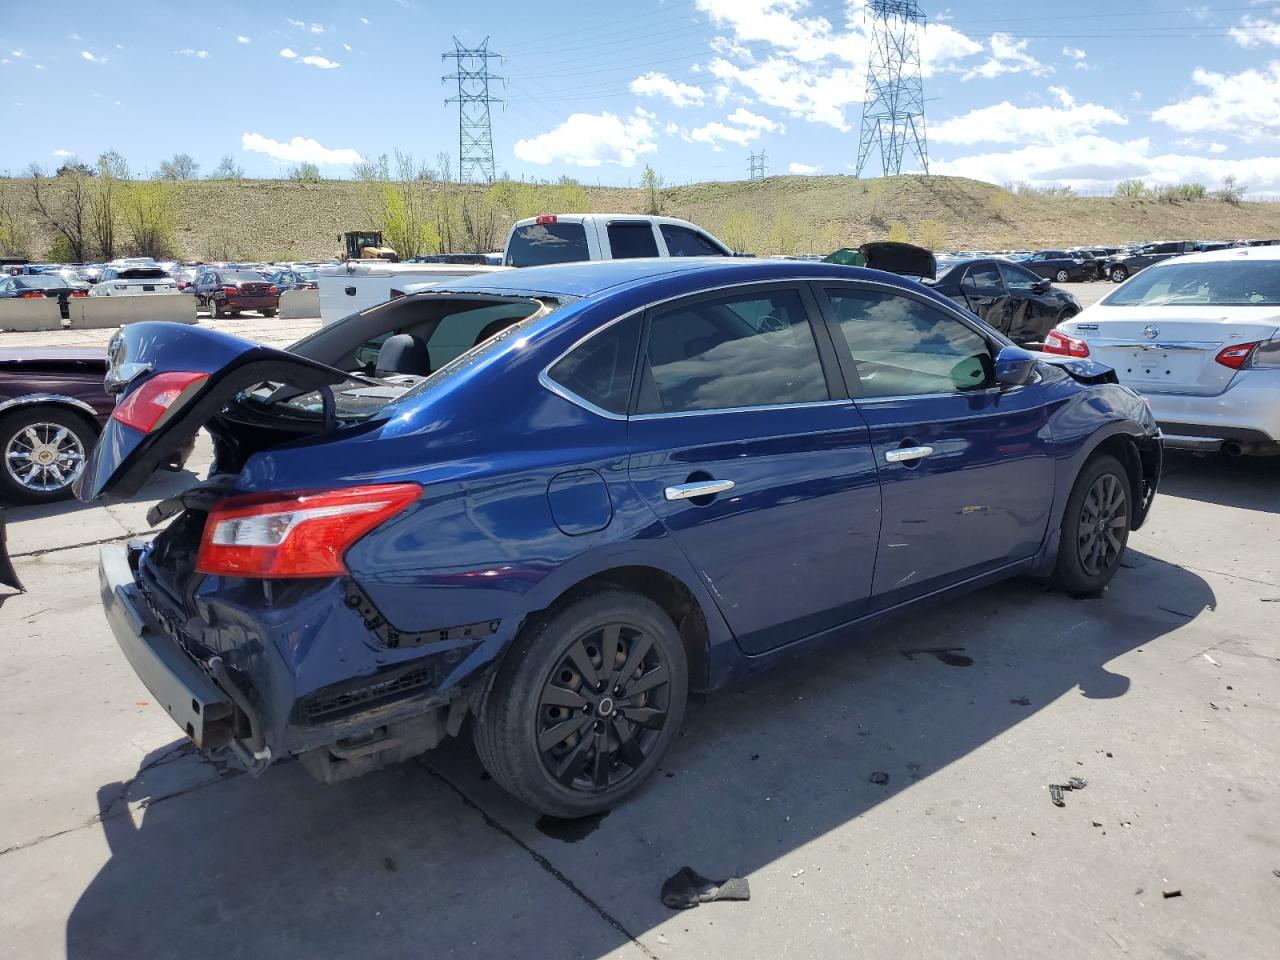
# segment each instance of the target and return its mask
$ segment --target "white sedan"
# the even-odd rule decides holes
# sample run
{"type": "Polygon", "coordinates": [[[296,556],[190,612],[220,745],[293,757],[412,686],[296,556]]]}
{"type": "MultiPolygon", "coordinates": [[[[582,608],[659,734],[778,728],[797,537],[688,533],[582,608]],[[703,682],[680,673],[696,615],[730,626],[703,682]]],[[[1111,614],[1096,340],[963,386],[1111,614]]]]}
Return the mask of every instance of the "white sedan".
{"type": "Polygon", "coordinates": [[[89,291],[90,296],[123,296],[169,294],[175,294],[179,292],[176,279],[157,265],[143,265],[109,266],[103,270],[99,280],[89,291]]]}
{"type": "Polygon", "coordinates": [[[1151,266],[1129,279],[1103,299],[1051,331],[1046,338],[1044,352],[1095,359],[1115,369],[1120,381],[1145,395],[1170,447],[1233,454],[1280,454],[1280,246],[1234,248],[1179,257],[1151,266]]]}

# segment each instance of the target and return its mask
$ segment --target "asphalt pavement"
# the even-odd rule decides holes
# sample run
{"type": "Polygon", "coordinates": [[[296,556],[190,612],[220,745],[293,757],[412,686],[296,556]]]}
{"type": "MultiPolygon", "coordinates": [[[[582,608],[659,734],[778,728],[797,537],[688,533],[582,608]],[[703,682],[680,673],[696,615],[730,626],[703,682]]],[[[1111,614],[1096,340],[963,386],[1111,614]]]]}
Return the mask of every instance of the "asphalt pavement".
{"type": "MultiPolygon", "coordinates": [[[[150,697],[120,653],[101,615],[96,570],[98,546],[147,533],[146,507],[192,478],[162,473],[135,501],[90,509],[74,503],[9,511],[9,547],[28,592],[3,598],[0,721],[0,958],[309,957],[947,957],[1274,957],[1280,928],[1280,461],[1174,456],[1147,526],[1132,537],[1124,568],[1101,598],[1076,599],[1019,579],[909,615],[869,635],[805,652],[780,669],[691,705],[685,728],[657,778],[629,804],[600,818],[571,824],[541,819],[493,786],[464,741],[359,780],[325,787],[288,762],[255,779],[202,759],[150,697]],[[662,881],[686,864],[710,877],[747,877],[753,898],[673,913],[658,900],[662,881]],[[1055,808],[1047,788],[1074,776],[1088,783],[1055,808]]],[[[201,442],[191,466],[207,464],[209,448],[201,442]]]]}

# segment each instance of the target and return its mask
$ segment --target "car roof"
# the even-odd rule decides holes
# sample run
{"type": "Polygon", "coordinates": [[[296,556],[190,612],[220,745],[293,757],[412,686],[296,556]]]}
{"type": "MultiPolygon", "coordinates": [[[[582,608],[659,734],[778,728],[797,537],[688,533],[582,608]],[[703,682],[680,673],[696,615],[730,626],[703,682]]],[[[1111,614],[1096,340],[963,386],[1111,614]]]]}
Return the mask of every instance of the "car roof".
{"type": "MultiPolygon", "coordinates": [[[[1280,261],[1280,246],[1260,246],[1258,247],[1235,247],[1194,253],[1180,256],[1162,263],[1169,263],[1236,261],[1241,259],[1250,260],[1280,261]]],[[[1155,264],[1152,266],[1160,266],[1163,264],[1155,264]]]]}
{"type": "Polygon", "coordinates": [[[431,288],[432,292],[457,292],[584,297],[622,286],[637,286],[698,271],[705,276],[709,284],[811,278],[864,279],[915,290],[925,289],[913,281],[896,275],[865,268],[805,261],[715,257],[691,258],[645,258],[580,262],[519,268],[460,278],[431,288]]]}

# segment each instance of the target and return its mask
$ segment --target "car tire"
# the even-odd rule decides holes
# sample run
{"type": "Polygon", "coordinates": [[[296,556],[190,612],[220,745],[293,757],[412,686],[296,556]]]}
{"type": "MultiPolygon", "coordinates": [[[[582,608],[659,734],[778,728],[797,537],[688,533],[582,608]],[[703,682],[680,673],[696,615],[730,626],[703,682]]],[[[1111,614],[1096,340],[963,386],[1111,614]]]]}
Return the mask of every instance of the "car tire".
{"type": "Polygon", "coordinates": [[[221,303],[212,297],[207,301],[211,318],[216,319],[221,319],[226,315],[223,310],[221,303]]]}
{"type": "Polygon", "coordinates": [[[1069,272],[1064,269],[1059,269],[1055,275],[1055,280],[1060,283],[1064,283],[1069,281],[1069,272]]]}
{"type": "Polygon", "coordinates": [[[619,588],[607,587],[588,592],[526,625],[506,653],[473,725],[473,741],[482,764],[499,785],[540,813],[562,818],[579,818],[614,807],[638,790],[654,773],[681,726],[687,698],[688,670],[684,645],[671,619],[653,600],[619,588]]]}
{"type": "Polygon", "coordinates": [[[277,312],[276,308],[269,308],[267,309],[263,309],[259,311],[261,315],[266,318],[272,318],[276,316],[277,312]]]}
{"type": "Polygon", "coordinates": [[[71,496],[73,481],[83,467],[96,439],[96,427],[90,420],[70,410],[56,406],[32,405],[18,408],[0,418],[0,502],[34,504],[55,502],[71,496]],[[12,455],[36,452],[31,437],[48,442],[58,436],[58,429],[65,429],[67,433],[52,452],[55,458],[49,465],[37,464],[33,457],[25,461],[12,455]],[[24,463],[39,467],[31,482],[25,480],[24,463]],[[56,482],[59,471],[65,474],[66,482],[56,482]]]}
{"type": "Polygon", "coordinates": [[[1126,546],[1133,514],[1132,487],[1127,471],[1115,457],[1101,453],[1089,459],[1077,477],[1064,511],[1053,584],[1063,591],[1077,595],[1094,595],[1104,588],[1118,568],[1126,546]]]}
{"type": "Polygon", "coordinates": [[[1110,274],[1110,279],[1115,283],[1120,283],[1127,279],[1128,275],[1127,269],[1121,266],[1116,266],[1111,269],[1110,274]]]}

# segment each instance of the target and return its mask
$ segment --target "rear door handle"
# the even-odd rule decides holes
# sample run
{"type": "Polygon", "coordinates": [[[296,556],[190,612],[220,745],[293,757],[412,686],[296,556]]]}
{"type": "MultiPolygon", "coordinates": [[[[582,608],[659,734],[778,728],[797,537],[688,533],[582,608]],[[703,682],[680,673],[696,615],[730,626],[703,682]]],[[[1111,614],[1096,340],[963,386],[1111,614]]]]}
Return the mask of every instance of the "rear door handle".
{"type": "Polygon", "coordinates": [[[888,450],[885,454],[885,460],[889,463],[898,463],[914,461],[927,457],[934,452],[932,446],[922,445],[888,450]]]}
{"type": "Polygon", "coordinates": [[[664,495],[666,500],[671,501],[710,496],[726,492],[734,488],[735,484],[732,480],[704,480],[673,485],[665,488],[664,495]]]}

